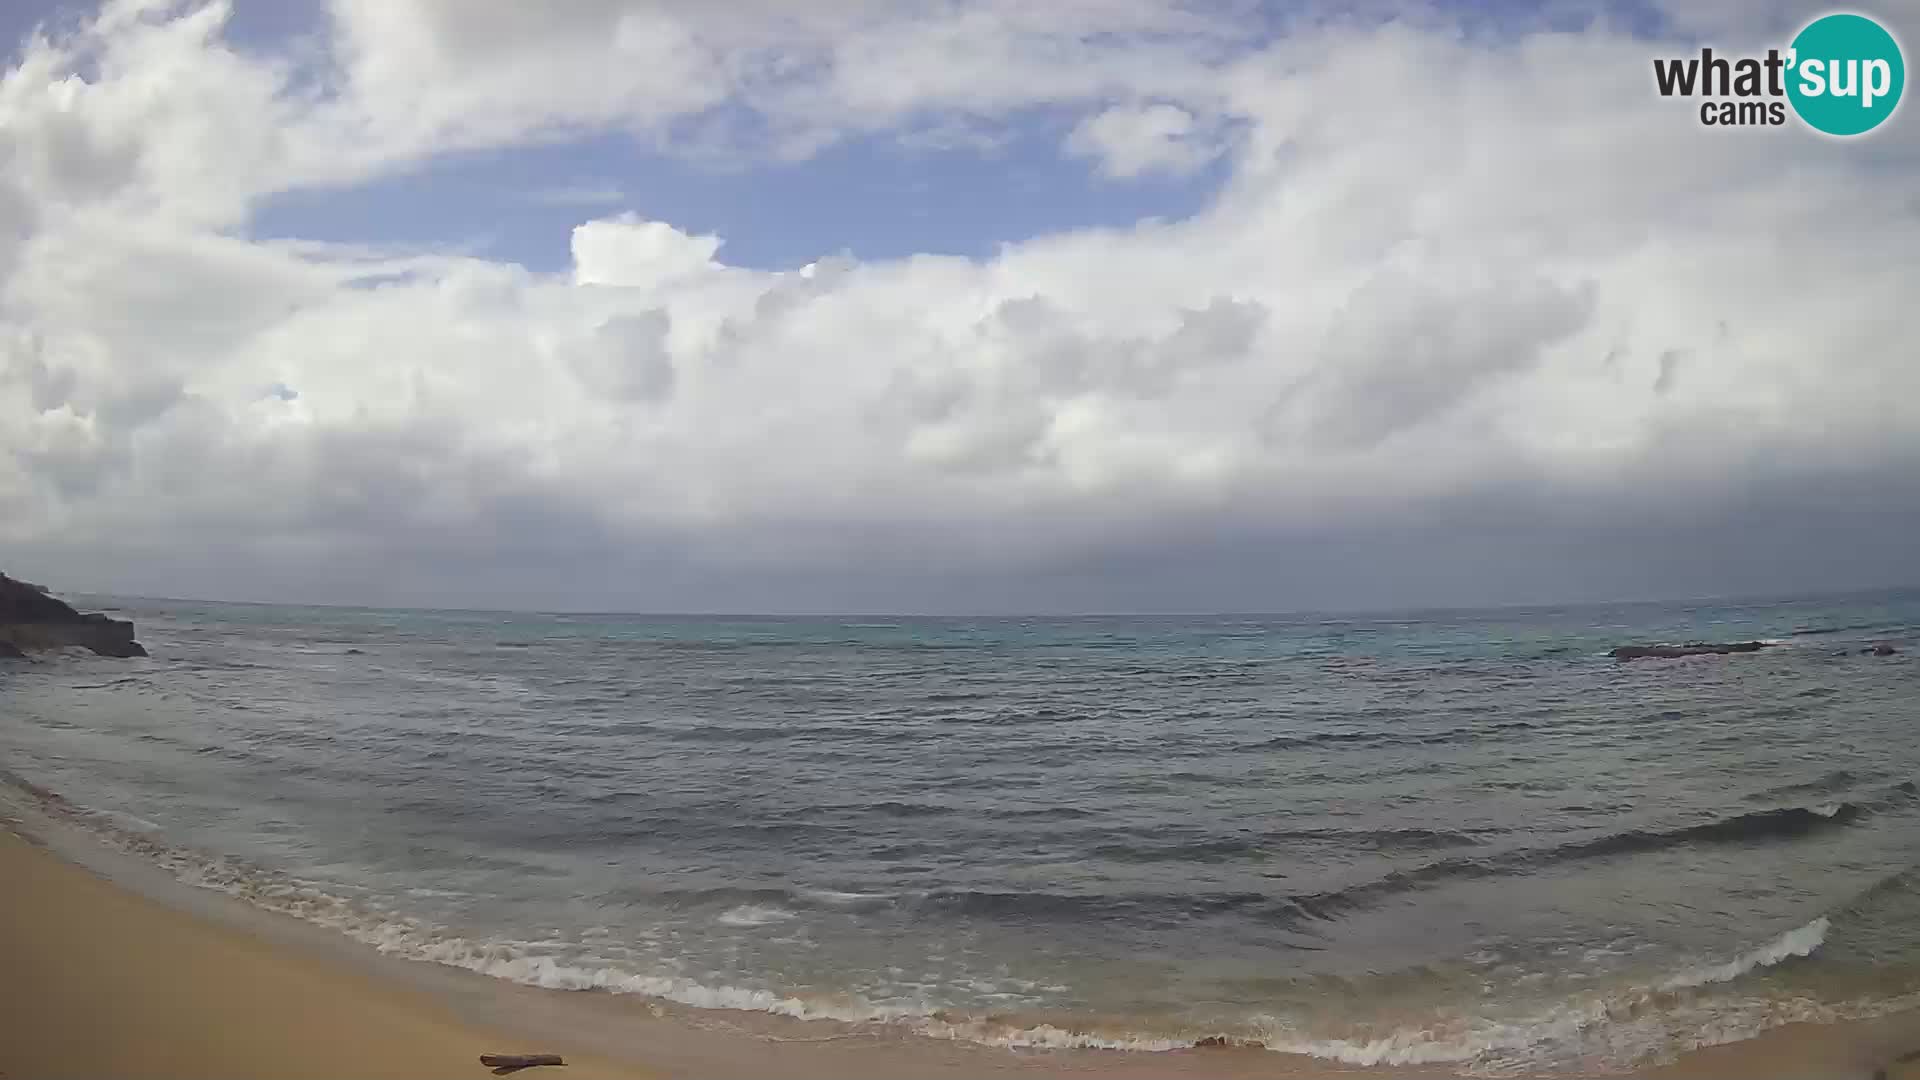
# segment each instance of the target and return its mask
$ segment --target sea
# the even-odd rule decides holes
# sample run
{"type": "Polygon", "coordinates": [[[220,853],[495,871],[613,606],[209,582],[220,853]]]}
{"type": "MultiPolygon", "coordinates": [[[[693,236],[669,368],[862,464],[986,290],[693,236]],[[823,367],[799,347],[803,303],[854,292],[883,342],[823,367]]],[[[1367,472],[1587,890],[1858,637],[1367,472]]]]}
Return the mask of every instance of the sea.
{"type": "Polygon", "coordinates": [[[690,617],[354,609],[96,598],[84,602],[136,621],[147,660],[68,655],[0,664],[0,762],[9,788],[191,883],[330,928],[387,953],[516,982],[1003,1046],[1151,1052],[1228,1043],[1357,1064],[1439,1066],[1474,1075],[1634,1067],[1794,1021],[1839,1021],[1920,1006],[1920,592],[1808,598],[1403,613],[1042,618],[690,617]],[[1770,641],[1759,653],[1623,662],[1606,656],[1619,643],[1770,641]]]}

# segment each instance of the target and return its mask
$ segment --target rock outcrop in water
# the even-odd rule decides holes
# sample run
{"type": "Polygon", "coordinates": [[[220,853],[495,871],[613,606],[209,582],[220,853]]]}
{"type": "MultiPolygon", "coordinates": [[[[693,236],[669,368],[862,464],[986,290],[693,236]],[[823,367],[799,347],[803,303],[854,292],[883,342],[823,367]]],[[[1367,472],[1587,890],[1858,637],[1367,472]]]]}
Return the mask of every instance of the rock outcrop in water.
{"type": "Polygon", "coordinates": [[[99,614],[83,614],[49,594],[45,588],[0,575],[0,657],[17,658],[36,651],[73,647],[85,648],[99,655],[114,657],[147,656],[146,650],[135,640],[133,623],[99,614]]]}
{"type": "Polygon", "coordinates": [[[1712,643],[1698,642],[1681,645],[1636,645],[1620,646],[1611,650],[1607,655],[1622,660],[1647,659],[1670,659],[1701,655],[1714,655],[1756,652],[1768,647],[1769,643],[1760,641],[1730,643],[1712,643]]]}

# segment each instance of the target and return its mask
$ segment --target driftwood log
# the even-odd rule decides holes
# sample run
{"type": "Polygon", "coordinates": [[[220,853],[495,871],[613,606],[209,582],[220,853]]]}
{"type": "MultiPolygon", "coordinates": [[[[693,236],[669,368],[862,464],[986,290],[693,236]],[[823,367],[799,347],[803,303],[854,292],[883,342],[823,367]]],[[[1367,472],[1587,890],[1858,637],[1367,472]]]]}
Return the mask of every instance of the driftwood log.
{"type": "Polygon", "coordinates": [[[526,1068],[542,1066],[563,1066],[565,1063],[559,1055],[548,1054],[530,1055],[509,1055],[488,1054],[479,1056],[479,1062],[484,1066],[491,1068],[495,1075],[507,1075],[526,1068]]]}

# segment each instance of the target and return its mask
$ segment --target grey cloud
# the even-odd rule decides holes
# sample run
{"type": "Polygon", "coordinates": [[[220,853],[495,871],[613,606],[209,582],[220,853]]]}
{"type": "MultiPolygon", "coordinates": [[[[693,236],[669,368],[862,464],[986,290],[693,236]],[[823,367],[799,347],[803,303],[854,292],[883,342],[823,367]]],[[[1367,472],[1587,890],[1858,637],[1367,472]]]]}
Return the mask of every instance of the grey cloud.
{"type": "MultiPolygon", "coordinates": [[[[1181,25],[1164,3],[909,5],[866,27],[839,6],[661,4],[650,17],[680,19],[639,45],[699,39],[671,64],[640,71],[616,27],[628,5],[565,5],[529,30],[525,4],[339,0],[344,21],[375,36],[343,42],[336,97],[290,103],[261,75],[216,101],[155,83],[149,96],[214,130],[285,131],[284,161],[220,152],[137,93],[88,99],[145,141],[133,186],[153,198],[47,211],[44,166],[0,156],[0,234],[23,237],[7,272],[0,377],[0,533],[19,572],[65,584],[234,598],[659,610],[1084,610],[1402,606],[1868,585],[1915,579],[1920,378],[1910,361],[1913,230],[1897,133],[1854,156],[1810,140],[1714,139],[1607,86],[1645,84],[1645,43],[1574,33],[1485,54],[1442,24],[1303,26],[1272,53],[1220,68],[1193,62],[1214,29],[1181,25]],[[1249,140],[1225,192],[1192,220],[1054,235],[985,258],[822,259],[808,276],[725,267],[719,241],[634,217],[599,222],[575,243],[577,276],[451,257],[251,243],[238,228],[253,192],[377,172],[448,149],[590,130],[659,132],[723,99],[760,128],[818,136],[1047,104],[1155,99],[1163,91],[1191,112],[1230,103],[1249,140]],[[693,71],[714,77],[656,98],[648,88],[693,71]],[[403,76],[391,100],[374,93],[382,64],[403,76]]],[[[185,35],[150,44],[168,72],[235,69],[213,46],[185,35]]]]}
{"type": "Polygon", "coordinates": [[[618,316],[603,323],[568,349],[569,362],[580,378],[596,392],[625,401],[658,402],[672,394],[675,383],[675,369],[666,342],[672,321],[666,311],[656,309],[633,315],[618,316]]]}
{"type": "Polygon", "coordinates": [[[299,307],[328,295],[334,284],[331,274],[316,273],[224,237],[161,235],[136,227],[87,230],[57,249],[41,252],[15,275],[9,292],[17,307],[31,307],[37,325],[67,338],[91,342],[90,348],[121,352],[140,367],[194,366],[279,325],[299,307]],[[156,318],[165,318],[166,333],[156,333],[156,318]]]}
{"type": "Polygon", "coordinates": [[[229,599],[617,611],[883,612],[1289,611],[1418,608],[1710,596],[1764,596],[1901,585],[1920,575],[1913,535],[1920,534],[1920,460],[1893,467],[1807,474],[1753,488],[1733,503],[1651,521],[1631,492],[1600,499],[1496,485],[1448,507],[1422,506],[1367,523],[1285,523],[1257,507],[1182,516],[1079,545],[1068,559],[1023,544],[1037,522],[998,544],[991,535],[947,540],[895,522],[769,522],[700,536],[612,527],[589,503],[538,495],[504,495],[477,506],[479,513],[458,533],[420,523],[392,529],[389,510],[378,533],[290,534],[298,543],[196,534],[207,551],[104,535],[65,545],[29,543],[10,549],[21,573],[56,582],[145,594],[167,591],[229,599]],[[797,558],[744,560],[719,554],[733,549],[802,552],[797,558]]]}
{"type": "Polygon", "coordinates": [[[1332,319],[1317,369],[1283,395],[1268,418],[1269,435],[1284,442],[1298,436],[1317,446],[1347,450],[1372,448],[1392,436],[1433,419],[1492,382],[1526,369],[1539,361],[1543,348],[1578,331],[1592,315],[1595,291],[1586,286],[1568,288],[1540,278],[1503,278],[1463,289],[1438,275],[1421,280],[1397,272],[1378,276],[1360,287],[1332,319]]]}
{"type": "Polygon", "coordinates": [[[1181,311],[1178,329],[1150,348],[1146,366],[1156,373],[1173,374],[1216,364],[1229,363],[1243,358],[1253,346],[1269,315],[1267,307],[1256,301],[1216,297],[1204,308],[1181,311]]]}
{"type": "Polygon", "coordinates": [[[78,381],[77,373],[70,367],[59,363],[49,364],[42,353],[40,339],[32,335],[22,335],[10,353],[4,372],[10,378],[24,383],[28,389],[28,401],[35,412],[45,413],[63,407],[73,398],[78,381]]]}
{"type": "Polygon", "coordinates": [[[35,205],[10,177],[14,165],[13,150],[4,144],[0,144],[0,282],[4,282],[14,268],[20,249],[32,234],[39,216],[35,205]]]}
{"type": "Polygon", "coordinates": [[[649,138],[673,142],[678,150],[724,161],[744,155],[799,159],[850,135],[901,128],[983,134],[980,119],[1034,104],[1177,97],[1199,85],[1205,64],[1244,44],[1246,15],[1232,9],[1128,0],[1094,4],[1034,5],[1002,0],[929,5],[870,0],[801,4],[746,0],[721,5],[669,0],[600,0],[538,8],[505,0],[333,0],[339,34],[332,57],[342,94],[330,118],[336,126],[360,126],[392,138],[391,155],[507,143],[527,130],[562,130],[615,120],[649,138]]]}
{"type": "Polygon", "coordinates": [[[32,136],[21,141],[37,150],[37,159],[22,164],[36,172],[43,189],[62,202],[80,202],[103,198],[133,183],[143,149],[131,132],[108,133],[89,123],[85,114],[64,111],[45,116],[38,131],[15,133],[32,136]]]}
{"type": "Polygon", "coordinates": [[[979,327],[986,340],[1002,342],[1014,355],[1011,378],[1029,379],[1040,391],[1064,394],[1110,392],[1150,398],[1165,395],[1181,376],[1210,367],[1229,365],[1244,359],[1268,316],[1266,308],[1258,302],[1215,297],[1203,308],[1178,310],[1176,327],[1162,336],[1116,336],[1083,329],[1092,319],[1074,316],[1041,296],[1004,301],[979,327]]]}
{"type": "Polygon", "coordinates": [[[571,41],[588,43],[605,40],[615,32],[623,15],[646,9],[628,0],[575,0],[556,6],[497,3],[473,3],[462,0],[417,0],[409,6],[417,12],[428,40],[444,52],[483,62],[520,52],[531,42],[571,41]]]}
{"type": "Polygon", "coordinates": [[[86,420],[63,408],[43,415],[28,443],[14,448],[14,456],[30,474],[39,478],[64,498],[84,498],[98,493],[112,473],[124,468],[127,458],[124,447],[99,436],[86,420]]]}
{"type": "Polygon", "coordinates": [[[1687,356],[1687,351],[1679,349],[1669,349],[1662,352],[1658,359],[1658,373],[1653,386],[1655,394],[1665,394],[1671,389],[1682,365],[1687,356]]]}
{"type": "Polygon", "coordinates": [[[1183,377],[1244,361],[1268,314],[1259,303],[1217,298],[1203,308],[1180,310],[1174,328],[1163,335],[1112,336],[1085,329],[1089,321],[1040,296],[1005,300],[975,325],[973,336],[947,351],[914,358],[895,370],[873,410],[882,423],[904,419],[903,444],[908,457],[944,470],[971,473],[1013,472],[1058,463],[1059,455],[1051,441],[1060,411],[1076,400],[1110,398],[1149,402],[1170,395],[1183,377]]]}
{"type": "Polygon", "coordinates": [[[942,471],[962,473],[998,473],[1043,463],[1048,459],[1045,440],[1051,425],[1051,414],[1041,403],[1029,400],[999,399],[993,405],[916,428],[905,445],[909,456],[930,464],[942,471]]]}
{"type": "Polygon", "coordinates": [[[162,374],[132,377],[125,384],[113,387],[102,395],[95,408],[93,414],[98,424],[108,432],[111,438],[120,439],[161,418],[184,399],[184,387],[180,380],[162,374]]]}
{"type": "Polygon", "coordinates": [[[859,264],[849,255],[839,254],[821,258],[811,265],[812,269],[804,276],[798,273],[784,276],[764,291],[755,302],[753,316],[756,323],[767,324],[802,308],[810,301],[825,295],[844,282],[859,264]]]}
{"type": "Polygon", "coordinates": [[[180,379],[165,373],[134,368],[126,372],[97,370],[86,376],[75,364],[98,350],[86,348],[94,343],[83,340],[72,343],[79,355],[62,357],[60,349],[50,349],[43,334],[18,332],[0,355],[0,384],[10,381],[26,386],[28,404],[34,412],[45,414],[64,409],[95,422],[100,435],[110,441],[124,435],[164,413],[182,397],[184,386],[180,379]]]}

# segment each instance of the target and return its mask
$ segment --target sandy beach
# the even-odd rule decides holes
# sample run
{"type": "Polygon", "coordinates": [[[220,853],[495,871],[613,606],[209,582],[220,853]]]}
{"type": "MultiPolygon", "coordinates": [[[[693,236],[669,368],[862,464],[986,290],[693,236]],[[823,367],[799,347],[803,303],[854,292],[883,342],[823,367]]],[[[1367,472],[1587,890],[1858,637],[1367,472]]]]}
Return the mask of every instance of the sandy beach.
{"type": "MultiPolygon", "coordinates": [[[[13,969],[0,994],[7,1033],[0,1051],[0,1075],[10,1078],[98,1077],[448,1077],[486,1074],[476,1060],[481,1052],[552,1052],[555,1047],[517,1047],[510,1039],[459,1020],[446,1005],[352,969],[146,900],[11,834],[0,833],[0,932],[13,969]]],[[[656,1073],[594,1061],[564,1048],[570,1078],[646,1077],[656,1073]]]]}
{"type": "Polygon", "coordinates": [[[0,0],[0,905],[0,1080],[486,1080],[1920,1080],[1920,304],[1920,104],[1901,103],[1920,38],[1920,0],[1846,10],[1795,0],[4,0],[0,0]]]}
{"type": "MultiPolygon", "coordinates": [[[[68,861],[40,841],[0,831],[0,946],[14,963],[0,1000],[7,1027],[0,1075],[8,1078],[449,1077],[488,1075],[477,1059],[483,1053],[559,1053],[571,1079],[682,1076],[1270,1076],[1445,1076],[1446,1071],[1350,1069],[1260,1050],[1205,1050],[1160,1054],[1007,1051],[733,1016],[690,1016],[614,995],[556,993],[387,958],[357,947],[328,948],[316,928],[230,905],[237,922],[210,916],[230,903],[221,896],[194,911],[138,893],[87,867],[68,861]]],[[[1920,1023],[1909,1013],[1846,1026],[1791,1025],[1746,1042],[1705,1049],[1640,1075],[1678,1080],[1721,1077],[1920,1078],[1920,1023]]]]}

